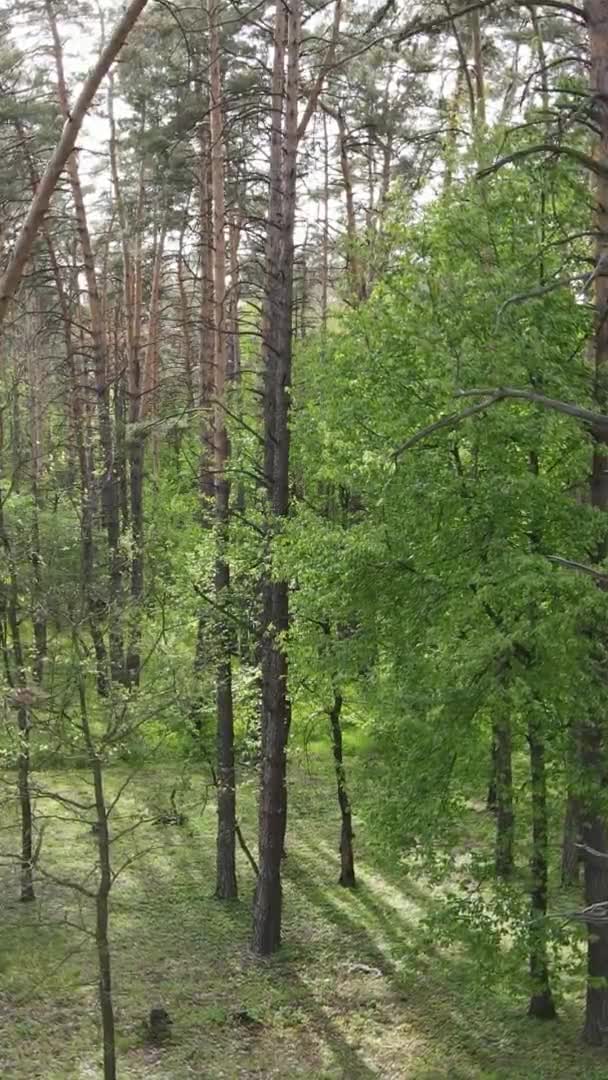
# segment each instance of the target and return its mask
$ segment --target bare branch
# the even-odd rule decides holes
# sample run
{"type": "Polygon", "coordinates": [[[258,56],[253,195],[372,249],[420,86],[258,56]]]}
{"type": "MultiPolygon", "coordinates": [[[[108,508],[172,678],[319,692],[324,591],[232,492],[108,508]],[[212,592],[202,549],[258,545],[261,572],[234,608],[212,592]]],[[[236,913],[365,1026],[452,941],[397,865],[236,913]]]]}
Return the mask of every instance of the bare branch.
{"type": "Polygon", "coordinates": [[[588,845],[581,843],[576,843],[574,846],[582,852],[585,857],[589,857],[600,862],[608,860],[608,852],[602,852],[588,845]]]}
{"type": "Polygon", "coordinates": [[[0,278],[0,326],[4,320],[11,300],[19,286],[37,234],[60,176],[73,150],[84,118],[104,77],[127,39],[129,33],[146,5],[147,0],[132,0],[119,21],[96,63],[87,76],[81,91],[64,125],[61,136],[41,178],[5,271],[0,278]]]}
{"type": "Polygon", "coordinates": [[[302,116],[297,129],[297,142],[301,140],[306,132],[310,120],[317,107],[319,97],[326,77],[334,62],[336,47],[339,37],[342,9],[342,0],[336,0],[331,36],[325,57],[322,62],[317,78],[311,90],[302,116]]]}
{"type": "Polygon", "coordinates": [[[488,396],[485,400],[458,413],[449,414],[428,426],[418,431],[408,439],[394,452],[393,457],[395,461],[406,451],[430,435],[437,431],[454,428],[467,418],[483,412],[506,396],[502,390],[484,391],[488,396]]]}
{"type": "MultiPolygon", "coordinates": [[[[569,569],[581,572],[604,584],[608,581],[608,574],[597,570],[589,566],[576,561],[553,555],[547,555],[546,559],[556,565],[569,569]]],[[[608,854],[603,857],[608,859],[608,854]]],[[[576,845],[582,848],[583,845],[576,845]]]]}
{"type": "Polygon", "coordinates": [[[496,160],[493,164],[479,171],[476,176],[480,179],[496,172],[506,165],[540,153],[544,153],[568,157],[600,177],[608,180],[608,167],[600,161],[573,147],[563,145],[547,143],[540,143],[532,146],[521,148],[496,160]]]}
{"type": "Polygon", "coordinates": [[[529,300],[538,299],[543,297],[561,288],[569,288],[578,282],[587,282],[589,278],[589,274],[577,275],[567,278],[560,278],[554,281],[511,296],[502,303],[497,313],[496,320],[496,325],[498,325],[506,309],[510,306],[524,303],[529,300]]]}
{"type": "MultiPolygon", "coordinates": [[[[411,20],[393,39],[395,46],[420,33],[432,33],[439,30],[454,19],[461,18],[475,11],[482,10],[494,5],[497,0],[476,0],[476,2],[470,3],[451,13],[426,20],[418,16],[411,20]]],[[[548,7],[571,15],[584,23],[588,22],[584,9],[563,0],[516,0],[511,6],[520,6],[529,7],[533,5],[537,7],[548,7]]]]}
{"type": "Polygon", "coordinates": [[[492,395],[492,399],[486,403],[491,404],[504,399],[522,400],[539,405],[549,410],[556,411],[582,421],[597,430],[605,431],[608,427],[608,415],[594,412],[578,405],[557,399],[553,399],[541,394],[523,389],[507,387],[499,388],[475,388],[458,391],[456,397],[478,396],[487,398],[492,395]]]}

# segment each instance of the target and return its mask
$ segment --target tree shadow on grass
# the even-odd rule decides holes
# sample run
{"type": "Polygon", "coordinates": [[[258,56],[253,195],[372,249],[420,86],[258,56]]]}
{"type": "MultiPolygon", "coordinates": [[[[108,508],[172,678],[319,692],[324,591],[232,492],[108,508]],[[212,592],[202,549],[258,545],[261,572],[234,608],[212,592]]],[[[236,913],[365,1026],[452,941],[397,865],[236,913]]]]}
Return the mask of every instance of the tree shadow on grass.
{"type": "Polygon", "coordinates": [[[291,1055],[300,1046],[303,1059],[315,1058],[314,1072],[284,1074],[313,1076],[318,1080],[325,1076],[370,1080],[381,1075],[370,1067],[298,973],[298,959],[304,955],[288,924],[285,931],[286,949],[269,961],[257,961],[249,952],[254,877],[244,859],[239,858],[240,902],[221,903],[213,898],[215,848],[213,832],[216,821],[212,816],[194,862],[191,837],[173,829],[164,830],[152,850],[143,854],[130,866],[131,886],[122,903],[118,891],[113,902],[114,916],[113,940],[117,949],[128,948],[132,957],[138,941],[143,939],[147,966],[152,973],[159,964],[184,966],[180,980],[165,980],[165,989],[178,1004],[178,1009],[189,999],[202,1001],[201,1022],[203,1030],[211,1022],[211,1037],[227,1040],[226,1052],[232,1053],[239,1036],[231,1031],[229,1020],[221,1020],[240,1009],[262,1017],[264,1036],[251,1041],[251,1076],[266,1074],[256,1071],[258,1059],[264,1060],[264,1040],[273,1040],[270,1056],[286,1047],[291,1055]],[[194,960],[199,978],[193,977],[185,958],[194,960]],[[325,1072],[322,1060],[331,1059],[325,1072]]]}
{"type": "Polygon", "coordinates": [[[522,969],[522,994],[519,1000],[504,986],[485,986],[479,979],[474,955],[455,956],[422,939],[415,908],[432,906],[433,898],[404,879],[403,888],[415,901],[411,917],[383,901],[382,894],[363,883],[354,890],[347,892],[328,879],[328,857],[322,840],[316,842],[309,837],[300,863],[289,866],[289,877],[301,897],[337,928],[338,940],[344,942],[344,958],[354,958],[379,969],[395,996],[395,1008],[422,1037],[429,1048],[434,1064],[430,1071],[406,1072],[405,1076],[463,1077],[490,1077],[494,1080],[574,1080],[605,1075],[598,1053],[581,1046],[571,1006],[562,1010],[563,1021],[545,1027],[526,1017],[526,974],[522,969]]]}
{"type": "MultiPolygon", "coordinates": [[[[166,1002],[175,1019],[174,1044],[166,1049],[166,1075],[195,1075],[211,1080],[220,1075],[268,1076],[370,1080],[375,1077],[414,1080],[589,1080],[607,1076],[600,1058],[579,1046],[571,1009],[563,1024],[541,1029],[525,1018],[525,994],[519,1000],[499,987],[480,989],[473,956],[446,952],[426,942],[420,918],[434,906],[428,890],[374,850],[361,833],[360,886],[353,892],[338,887],[337,823],[326,809],[332,805],[329,786],[315,783],[301,796],[298,814],[292,814],[286,866],[284,950],[268,964],[255,961],[249,953],[253,876],[239,854],[241,902],[228,904],[212,899],[215,880],[215,816],[212,806],[184,828],[143,826],[138,858],[124,869],[112,897],[111,931],[119,1031],[126,1038],[152,1005],[166,1002]],[[232,1020],[235,1010],[245,1010],[262,1023],[256,1036],[232,1020]],[[362,962],[382,974],[351,970],[362,962]]],[[[164,771],[134,784],[132,803],[117,809],[115,831],[140,812],[147,817],[173,779],[164,771]]],[[[255,801],[249,790],[238,803],[250,835],[255,835],[255,801]]],[[[134,1041],[134,1076],[147,1076],[140,1044],[134,1041]]],[[[112,852],[117,861],[131,854],[132,838],[112,852]]],[[[85,1027],[72,1044],[86,1044],[85,1027]]]]}

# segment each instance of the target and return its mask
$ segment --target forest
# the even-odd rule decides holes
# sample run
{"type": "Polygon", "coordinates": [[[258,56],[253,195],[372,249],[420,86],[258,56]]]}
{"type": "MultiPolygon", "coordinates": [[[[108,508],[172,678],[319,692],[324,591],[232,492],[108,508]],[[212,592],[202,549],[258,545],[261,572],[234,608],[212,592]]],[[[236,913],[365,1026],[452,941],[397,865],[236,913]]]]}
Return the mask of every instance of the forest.
{"type": "Polygon", "coordinates": [[[605,1080],[608,1076],[608,0],[0,0],[0,1080],[236,1080],[241,1077],[323,1080],[605,1080]]]}

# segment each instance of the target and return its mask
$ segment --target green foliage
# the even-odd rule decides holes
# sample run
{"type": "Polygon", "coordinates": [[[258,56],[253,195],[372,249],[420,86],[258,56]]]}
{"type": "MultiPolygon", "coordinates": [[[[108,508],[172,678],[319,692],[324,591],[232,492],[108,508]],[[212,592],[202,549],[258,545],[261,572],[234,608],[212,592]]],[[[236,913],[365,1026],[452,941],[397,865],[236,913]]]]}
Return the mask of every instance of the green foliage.
{"type": "MultiPolygon", "coordinates": [[[[589,710],[607,705],[581,625],[601,626],[606,604],[591,581],[555,567],[546,556],[559,555],[585,562],[606,537],[606,522],[575,495],[586,485],[591,440],[576,422],[528,404],[501,405],[403,449],[412,434],[471,403],[457,393],[472,387],[523,386],[554,397],[588,404],[592,390],[585,358],[590,316],[576,289],[556,283],[579,270],[584,248],[562,250],[558,237],[583,230],[586,211],[580,176],[568,165],[543,174],[544,202],[541,216],[538,171],[530,165],[451,190],[405,226],[394,204],[384,243],[393,244],[392,271],[377,285],[369,301],[343,317],[327,338],[309,341],[298,353],[294,394],[293,459],[296,478],[295,512],[275,552],[277,571],[295,580],[289,650],[299,715],[324,715],[336,684],[344,691],[345,712],[373,738],[375,782],[357,804],[382,847],[405,851],[438,882],[454,871],[454,845],[470,800],[479,799],[488,781],[492,717],[504,713],[511,719],[516,750],[525,746],[529,710],[541,709],[548,770],[556,779],[573,778],[568,748],[571,723],[583,700],[589,710]]],[[[502,958],[505,978],[520,974],[528,942],[529,913],[520,888],[494,890],[485,855],[471,879],[487,883],[475,899],[465,891],[447,898],[429,933],[474,950],[487,980],[500,942],[512,941],[502,958]]],[[[554,934],[549,946],[565,963],[562,935],[554,934]]],[[[524,781],[517,809],[525,815],[528,792],[524,781]]]]}

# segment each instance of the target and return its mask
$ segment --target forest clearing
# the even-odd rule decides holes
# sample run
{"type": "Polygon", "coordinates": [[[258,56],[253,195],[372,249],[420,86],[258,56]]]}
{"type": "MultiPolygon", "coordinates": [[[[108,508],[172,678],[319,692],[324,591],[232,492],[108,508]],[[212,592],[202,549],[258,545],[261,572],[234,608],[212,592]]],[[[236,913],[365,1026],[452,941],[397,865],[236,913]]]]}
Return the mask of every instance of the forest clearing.
{"type": "MultiPolygon", "coordinates": [[[[289,795],[294,822],[285,869],[288,943],[277,957],[260,967],[249,951],[250,902],[254,879],[244,855],[237,860],[244,898],[225,906],[213,897],[215,820],[205,792],[207,777],[198,770],[189,774],[181,802],[187,810],[184,827],[154,825],[172,779],[163,766],[135,775],[116,816],[115,830],[139,822],[136,858],[117,880],[112,908],[118,1042],[124,1077],[166,1080],[254,1077],[302,1077],[319,1080],[407,1077],[416,1080],[517,1080],[534,1076],[542,1080],[602,1078],[606,1075],[601,1052],[581,1049],[577,1035],[580,989],[570,980],[558,1029],[550,1039],[525,1016],[525,994],[504,972],[493,977],[489,957],[482,966],[462,948],[438,949],[432,942],[433,885],[378,851],[357,825],[358,888],[344,891],[338,886],[337,817],[328,748],[317,747],[293,767],[289,795]],[[158,1046],[150,1042],[143,1023],[152,1004],[166,1004],[173,1021],[170,1038],[158,1046]]],[[[36,914],[15,901],[6,905],[0,962],[3,983],[0,1064],[6,1080],[28,1075],[36,1080],[76,1080],[97,1076],[100,1067],[94,947],[76,928],[82,901],[49,882],[43,885],[36,914]]],[[[87,821],[77,817],[54,826],[49,866],[73,875],[90,862],[93,842],[87,821]]],[[[255,778],[252,774],[239,785],[244,828],[255,830],[255,778]]],[[[87,790],[86,772],[55,775],[53,785],[74,796],[87,790]]],[[[466,824],[479,839],[486,830],[478,810],[471,810],[466,824]]],[[[129,774],[123,769],[108,774],[109,792],[116,790],[129,774]]],[[[3,889],[15,891],[16,882],[3,878],[3,889]]],[[[364,768],[352,795],[365,783],[364,768]]]]}
{"type": "Polygon", "coordinates": [[[606,1080],[608,1039],[608,0],[124,0],[0,0],[0,1080],[102,1080],[269,1077],[489,1080],[606,1080]]]}

